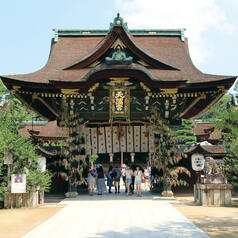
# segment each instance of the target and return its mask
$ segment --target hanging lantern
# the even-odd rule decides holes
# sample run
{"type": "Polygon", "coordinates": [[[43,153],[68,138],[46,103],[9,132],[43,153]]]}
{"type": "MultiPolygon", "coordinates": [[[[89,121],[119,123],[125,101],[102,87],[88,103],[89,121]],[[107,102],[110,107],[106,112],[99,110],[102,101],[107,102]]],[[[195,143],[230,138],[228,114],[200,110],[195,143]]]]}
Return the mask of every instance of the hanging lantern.
{"type": "Polygon", "coordinates": [[[112,153],[109,154],[110,158],[110,163],[114,162],[113,161],[113,158],[114,154],[112,153]]]}
{"type": "Polygon", "coordinates": [[[130,152],[131,158],[131,163],[135,163],[134,162],[135,153],[133,151],[131,154],[130,152]]]}

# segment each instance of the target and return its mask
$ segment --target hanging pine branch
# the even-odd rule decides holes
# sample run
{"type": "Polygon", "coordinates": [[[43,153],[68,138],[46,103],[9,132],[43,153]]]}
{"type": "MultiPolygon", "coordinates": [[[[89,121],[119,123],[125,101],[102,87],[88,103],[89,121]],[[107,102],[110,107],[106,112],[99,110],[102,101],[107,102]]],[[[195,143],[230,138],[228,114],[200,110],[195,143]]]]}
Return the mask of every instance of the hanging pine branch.
{"type": "Polygon", "coordinates": [[[61,146],[61,152],[64,157],[62,162],[65,167],[67,171],[67,175],[69,182],[69,188],[71,192],[71,185],[75,186],[79,185],[86,184],[86,177],[84,173],[88,165],[86,159],[85,144],[85,140],[83,136],[83,129],[86,127],[83,123],[83,119],[81,119],[79,114],[74,108],[74,102],[72,98],[68,103],[67,98],[63,98],[61,102],[62,114],[61,120],[59,124],[62,127],[68,130],[68,136],[65,142],[65,146],[61,146]]]}
{"type": "Polygon", "coordinates": [[[192,120],[188,120],[182,119],[182,122],[180,126],[175,128],[176,130],[176,139],[178,140],[181,145],[183,145],[187,146],[192,145],[196,143],[197,139],[193,130],[195,127],[194,122],[192,120]]]}
{"type": "Polygon", "coordinates": [[[182,158],[182,153],[179,146],[179,141],[175,134],[175,132],[170,129],[169,121],[165,120],[166,119],[161,119],[159,112],[156,108],[152,108],[151,112],[151,116],[149,119],[151,123],[150,130],[151,136],[155,137],[154,138],[154,150],[152,158],[152,171],[158,170],[156,174],[154,174],[155,179],[155,183],[162,182],[164,190],[169,190],[171,186],[178,186],[182,185],[184,186],[188,186],[188,184],[185,180],[179,179],[179,174],[184,173],[190,176],[190,172],[186,168],[182,167],[177,167],[176,165],[182,158]]]}

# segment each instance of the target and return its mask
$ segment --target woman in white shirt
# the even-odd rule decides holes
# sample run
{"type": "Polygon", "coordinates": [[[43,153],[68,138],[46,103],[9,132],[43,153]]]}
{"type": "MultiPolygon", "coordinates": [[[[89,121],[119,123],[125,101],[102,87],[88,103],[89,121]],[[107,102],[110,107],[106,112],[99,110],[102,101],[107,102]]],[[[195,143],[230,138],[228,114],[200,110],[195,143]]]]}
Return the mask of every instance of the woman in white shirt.
{"type": "Polygon", "coordinates": [[[133,172],[130,167],[131,166],[127,166],[127,168],[125,172],[126,180],[127,195],[131,194],[130,193],[130,185],[132,182],[132,178],[133,172]]]}
{"type": "Polygon", "coordinates": [[[138,167],[137,165],[136,170],[134,173],[135,178],[136,190],[137,195],[135,196],[141,196],[139,197],[143,196],[141,194],[141,184],[143,176],[144,176],[142,170],[141,172],[139,165],[138,167]]]}

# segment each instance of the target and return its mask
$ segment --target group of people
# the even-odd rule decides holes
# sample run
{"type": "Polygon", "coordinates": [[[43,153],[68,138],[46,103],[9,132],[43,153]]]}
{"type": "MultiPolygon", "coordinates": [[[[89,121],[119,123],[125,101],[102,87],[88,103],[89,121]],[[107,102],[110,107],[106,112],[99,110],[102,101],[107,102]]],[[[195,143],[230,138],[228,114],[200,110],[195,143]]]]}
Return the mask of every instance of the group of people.
{"type": "MultiPolygon", "coordinates": [[[[112,193],[111,189],[114,185],[115,189],[115,193],[120,193],[120,181],[122,176],[123,180],[123,181],[125,185],[125,192],[127,196],[132,195],[134,192],[134,184],[136,187],[136,195],[138,196],[142,196],[141,190],[141,186],[142,182],[145,182],[142,180],[149,180],[148,177],[148,173],[146,169],[145,171],[139,166],[135,166],[135,170],[130,165],[123,167],[122,172],[116,165],[114,169],[111,165],[106,175],[107,181],[107,186],[109,187],[108,192],[108,193],[112,193]]],[[[94,193],[95,186],[97,189],[98,195],[102,195],[104,193],[102,192],[107,192],[107,190],[105,180],[105,174],[102,165],[98,165],[95,169],[90,169],[88,173],[88,184],[89,194],[92,196],[94,193]]]]}

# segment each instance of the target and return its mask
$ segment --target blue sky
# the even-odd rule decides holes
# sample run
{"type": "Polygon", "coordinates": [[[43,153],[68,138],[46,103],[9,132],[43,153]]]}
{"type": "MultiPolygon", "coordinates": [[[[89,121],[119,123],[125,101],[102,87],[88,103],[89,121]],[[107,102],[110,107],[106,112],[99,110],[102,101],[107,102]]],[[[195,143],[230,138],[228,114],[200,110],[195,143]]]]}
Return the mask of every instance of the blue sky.
{"type": "Polygon", "coordinates": [[[1,16],[0,27],[1,31],[0,42],[0,75],[7,74],[29,73],[37,70],[44,66],[48,58],[51,39],[53,36],[52,28],[108,29],[110,23],[116,15],[118,10],[131,29],[154,28],[186,28],[185,36],[189,38],[189,46],[192,59],[195,65],[204,72],[209,73],[227,75],[238,75],[238,65],[237,61],[238,53],[238,0],[179,0],[107,0],[89,0],[85,1],[79,0],[42,0],[38,1],[28,0],[9,0],[0,2],[1,12],[1,16]]]}

